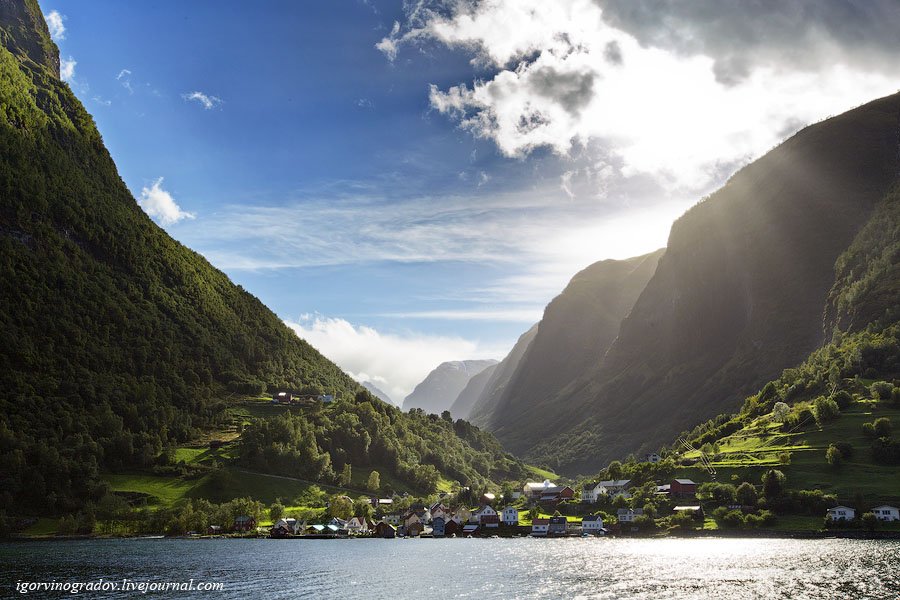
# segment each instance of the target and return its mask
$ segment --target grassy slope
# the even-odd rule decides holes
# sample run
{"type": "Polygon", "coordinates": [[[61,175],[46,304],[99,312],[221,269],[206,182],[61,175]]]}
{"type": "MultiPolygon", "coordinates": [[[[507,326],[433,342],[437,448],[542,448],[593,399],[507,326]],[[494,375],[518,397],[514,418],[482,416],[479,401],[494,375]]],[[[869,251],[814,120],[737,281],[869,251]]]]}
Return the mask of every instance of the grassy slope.
{"type": "MultiPolygon", "coordinates": [[[[732,474],[757,482],[765,469],[776,468],[784,472],[791,488],[820,489],[824,492],[837,495],[839,499],[849,500],[857,493],[862,493],[868,502],[896,502],[900,497],[900,466],[879,465],[872,462],[870,451],[871,440],[863,436],[861,429],[863,423],[870,422],[879,417],[887,417],[900,426],[900,410],[871,402],[859,402],[844,411],[839,418],[820,427],[813,423],[790,434],[779,432],[777,423],[762,429],[757,418],[751,424],[719,441],[719,453],[711,463],[716,471],[718,481],[730,483],[732,474]],[[830,443],[845,441],[853,445],[855,454],[838,468],[831,467],[826,461],[825,452],[830,443]],[[778,455],[784,452],[790,452],[790,464],[780,465],[778,455]]],[[[711,476],[704,470],[695,468],[691,471],[698,482],[711,480],[711,476]]],[[[685,458],[699,458],[699,452],[686,453],[685,458]]]]}

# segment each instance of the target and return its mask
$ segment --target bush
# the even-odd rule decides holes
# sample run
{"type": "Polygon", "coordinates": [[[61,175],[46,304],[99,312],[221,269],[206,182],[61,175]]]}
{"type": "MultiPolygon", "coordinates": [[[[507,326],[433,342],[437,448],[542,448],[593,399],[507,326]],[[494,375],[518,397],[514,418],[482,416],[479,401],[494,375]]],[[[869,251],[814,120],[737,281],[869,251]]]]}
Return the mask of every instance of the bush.
{"type": "Polygon", "coordinates": [[[872,531],[877,527],[878,521],[873,512],[867,512],[862,515],[861,520],[863,527],[868,530],[872,531]]]}
{"type": "Polygon", "coordinates": [[[869,388],[873,398],[884,400],[888,400],[892,398],[894,387],[891,383],[884,381],[876,381],[869,388]]]}
{"type": "Polygon", "coordinates": [[[831,396],[831,399],[835,401],[835,402],[841,410],[848,408],[853,402],[852,396],[845,390],[840,390],[831,396]]]}
{"type": "Polygon", "coordinates": [[[890,419],[886,417],[882,417],[877,419],[873,422],[873,426],[874,432],[877,437],[890,437],[892,430],[892,424],[890,419]]]}
{"type": "Polygon", "coordinates": [[[843,458],[847,459],[851,458],[854,452],[853,447],[849,442],[844,441],[840,441],[832,444],[834,446],[840,451],[843,458]]]}
{"type": "Polygon", "coordinates": [[[862,425],[862,431],[863,435],[869,438],[874,438],[876,437],[873,423],[867,422],[862,425]]]}
{"type": "Polygon", "coordinates": [[[840,414],[840,410],[837,404],[834,400],[821,396],[815,399],[813,408],[816,420],[819,425],[836,419],[840,414]]]}
{"type": "Polygon", "coordinates": [[[840,450],[833,444],[831,444],[826,451],[826,462],[833,467],[838,467],[842,462],[843,456],[840,450]]]}

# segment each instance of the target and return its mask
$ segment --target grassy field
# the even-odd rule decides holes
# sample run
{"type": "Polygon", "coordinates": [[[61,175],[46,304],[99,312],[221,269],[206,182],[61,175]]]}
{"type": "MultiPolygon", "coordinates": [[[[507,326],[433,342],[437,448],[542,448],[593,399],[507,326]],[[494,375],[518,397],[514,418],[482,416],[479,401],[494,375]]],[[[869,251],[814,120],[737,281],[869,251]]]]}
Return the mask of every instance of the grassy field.
{"type": "MultiPolygon", "coordinates": [[[[758,419],[750,425],[719,441],[719,453],[710,461],[719,482],[729,482],[741,477],[757,482],[764,471],[774,467],[784,472],[790,488],[817,489],[834,494],[844,501],[849,501],[858,493],[862,493],[867,502],[897,502],[900,498],[900,466],[877,465],[871,461],[871,441],[862,434],[862,424],[880,417],[890,417],[896,429],[900,429],[900,410],[872,402],[861,402],[848,408],[836,419],[819,427],[813,422],[796,431],[785,433],[780,431],[780,423],[766,424],[758,419]],[[836,442],[849,442],[853,447],[853,455],[838,467],[833,467],[826,462],[825,453],[829,445],[836,442]],[[785,453],[789,454],[789,464],[782,464],[779,457],[785,453]]],[[[712,480],[711,475],[704,469],[695,466],[684,473],[699,482],[712,480]]],[[[699,458],[699,452],[686,453],[686,458],[699,458]]]]}
{"type": "Polygon", "coordinates": [[[531,465],[526,465],[527,470],[532,474],[543,481],[543,480],[548,479],[552,481],[559,477],[556,473],[531,465]]]}

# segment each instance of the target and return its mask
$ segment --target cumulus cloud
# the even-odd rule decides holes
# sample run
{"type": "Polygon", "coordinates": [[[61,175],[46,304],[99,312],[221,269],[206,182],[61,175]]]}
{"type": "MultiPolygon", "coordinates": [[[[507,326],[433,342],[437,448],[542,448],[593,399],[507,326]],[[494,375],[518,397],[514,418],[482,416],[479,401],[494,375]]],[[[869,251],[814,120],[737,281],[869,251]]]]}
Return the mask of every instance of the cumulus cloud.
{"type": "Polygon", "coordinates": [[[221,98],[198,91],[193,91],[193,92],[182,94],[182,98],[187,101],[196,101],[206,110],[210,110],[222,104],[224,102],[221,98]]]}
{"type": "Polygon", "coordinates": [[[73,83],[75,78],[75,69],[77,64],[76,60],[70,56],[67,58],[60,59],[60,78],[64,81],[71,83],[73,83]]]}
{"type": "Polygon", "coordinates": [[[381,332],[365,325],[355,325],[341,318],[330,318],[319,315],[303,315],[297,322],[285,321],[294,331],[358,381],[372,381],[398,403],[439,364],[446,361],[482,358],[499,358],[504,349],[483,349],[475,342],[456,337],[411,333],[398,334],[381,332]]]}
{"type": "Polygon", "coordinates": [[[476,70],[471,81],[447,87],[430,86],[430,105],[479,138],[491,139],[506,156],[522,157],[543,146],[563,156],[579,155],[598,141],[606,162],[628,177],[648,173],[670,187],[699,191],[718,181],[725,166],[731,169],[761,154],[799,126],[848,109],[863,102],[895,91],[900,64],[886,57],[897,55],[899,18],[895,3],[876,1],[869,7],[846,8],[853,18],[841,26],[841,1],[818,10],[822,3],[811,0],[779,5],[773,16],[756,2],[700,2],[569,0],[493,0],[489,2],[419,2],[409,5],[407,24],[397,25],[379,47],[393,60],[404,46],[436,42],[468,53],[476,70]],[[856,50],[853,41],[870,24],[889,50],[874,54],[877,43],[863,43],[871,52],[856,50]],[[802,22],[801,34],[792,39],[793,24],[802,22]],[[766,45],[770,31],[781,44],[766,45]]]}
{"type": "Polygon", "coordinates": [[[62,15],[56,10],[53,10],[44,17],[46,22],[52,39],[57,42],[65,39],[65,35],[66,29],[64,23],[66,17],[62,15]]]}
{"type": "Polygon", "coordinates": [[[150,187],[143,187],[138,203],[149,216],[163,225],[171,225],[185,219],[195,219],[195,214],[182,210],[170,193],[162,188],[163,178],[161,177],[154,181],[150,187]]]}

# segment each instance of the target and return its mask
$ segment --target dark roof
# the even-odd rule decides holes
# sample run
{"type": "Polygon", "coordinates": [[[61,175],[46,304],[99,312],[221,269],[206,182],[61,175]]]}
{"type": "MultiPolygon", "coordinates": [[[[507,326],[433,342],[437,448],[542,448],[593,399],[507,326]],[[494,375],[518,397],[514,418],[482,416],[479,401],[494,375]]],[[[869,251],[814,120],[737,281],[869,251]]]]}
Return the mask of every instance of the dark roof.
{"type": "Polygon", "coordinates": [[[676,478],[674,481],[680,484],[685,485],[697,485],[692,480],[688,479],[680,479],[676,478]]]}
{"type": "Polygon", "coordinates": [[[591,522],[598,521],[602,521],[602,517],[599,515],[589,515],[584,517],[583,516],[582,522],[587,521],[591,522]]]}
{"type": "Polygon", "coordinates": [[[549,523],[554,524],[567,523],[567,521],[566,517],[562,516],[557,517],[555,516],[550,518],[549,523]]]}

